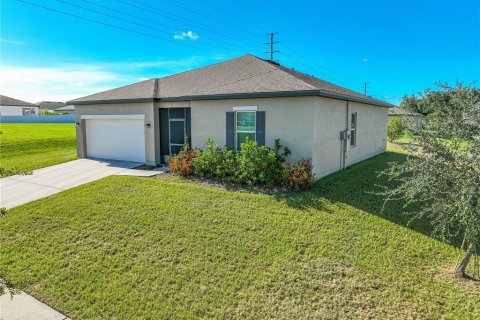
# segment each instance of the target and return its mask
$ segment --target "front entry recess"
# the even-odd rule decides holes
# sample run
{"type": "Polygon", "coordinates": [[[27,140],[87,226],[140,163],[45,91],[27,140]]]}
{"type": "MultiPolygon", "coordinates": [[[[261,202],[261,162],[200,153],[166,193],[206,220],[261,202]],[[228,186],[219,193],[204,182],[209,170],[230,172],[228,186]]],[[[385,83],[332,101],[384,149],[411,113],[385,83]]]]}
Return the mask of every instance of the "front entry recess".
{"type": "Polygon", "coordinates": [[[160,108],[160,126],[161,158],[163,163],[167,163],[171,155],[178,154],[178,153],[186,142],[190,142],[190,135],[191,137],[190,128],[190,108],[160,108]]]}

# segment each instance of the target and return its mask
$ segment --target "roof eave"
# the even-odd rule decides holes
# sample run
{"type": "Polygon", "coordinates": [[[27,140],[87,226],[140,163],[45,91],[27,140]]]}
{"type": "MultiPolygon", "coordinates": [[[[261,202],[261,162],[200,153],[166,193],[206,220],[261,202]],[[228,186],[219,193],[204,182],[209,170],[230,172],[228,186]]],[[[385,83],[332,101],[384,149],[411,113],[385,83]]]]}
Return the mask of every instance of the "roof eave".
{"type": "Polygon", "coordinates": [[[159,100],[155,98],[130,98],[128,99],[121,99],[99,100],[83,100],[77,101],[73,100],[69,101],[66,102],[67,105],[75,105],[73,106],[84,105],[105,104],[127,103],[135,103],[154,102],[159,100]]]}
{"type": "Polygon", "coordinates": [[[67,101],[67,105],[83,105],[104,104],[127,103],[158,102],[174,102],[200,100],[210,100],[233,99],[258,98],[288,97],[317,96],[341,100],[356,102],[388,108],[393,107],[393,105],[379,101],[373,101],[352,96],[339,94],[318,90],[305,90],[301,91],[292,91],[270,92],[242,93],[205,95],[197,95],[173,97],[151,98],[118,99],[110,100],[69,101],[67,101]]]}

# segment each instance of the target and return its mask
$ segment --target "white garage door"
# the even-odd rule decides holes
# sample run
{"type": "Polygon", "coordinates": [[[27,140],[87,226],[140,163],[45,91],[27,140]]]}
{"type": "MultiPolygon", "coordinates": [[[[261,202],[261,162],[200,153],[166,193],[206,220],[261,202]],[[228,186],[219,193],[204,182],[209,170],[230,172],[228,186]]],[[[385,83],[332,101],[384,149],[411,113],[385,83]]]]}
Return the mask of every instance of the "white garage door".
{"type": "Polygon", "coordinates": [[[145,163],[145,132],[143,119],[86,119],[86,142],[87,156],[97,158],[121,160],[145,163]]]}

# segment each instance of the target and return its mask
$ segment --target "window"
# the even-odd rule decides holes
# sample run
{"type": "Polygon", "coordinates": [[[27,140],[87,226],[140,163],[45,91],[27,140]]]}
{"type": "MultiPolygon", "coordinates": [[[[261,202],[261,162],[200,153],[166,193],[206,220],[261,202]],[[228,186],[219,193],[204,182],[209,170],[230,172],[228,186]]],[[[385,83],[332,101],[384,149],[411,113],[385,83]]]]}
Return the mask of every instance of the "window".
{"type": "Polygon", "coordinates": [[[357,113],[352,113],[351,115],[350,134],[351,134],[350,141],[350,147],[355,147],[356,145],[356,137],[357,119],[357,113]]]}
{"type": "Polygon", "coordinates": [[[36,115],[35,108],[22,108],[22,114],[25,115],[36,115]]]}
{"type": "Polygon", "coordinates": [[[251,141],[256,141],[256,111],[236,111],[236,150],[239,150],[242,143],[244,143],[247,139],[251,141]]]}

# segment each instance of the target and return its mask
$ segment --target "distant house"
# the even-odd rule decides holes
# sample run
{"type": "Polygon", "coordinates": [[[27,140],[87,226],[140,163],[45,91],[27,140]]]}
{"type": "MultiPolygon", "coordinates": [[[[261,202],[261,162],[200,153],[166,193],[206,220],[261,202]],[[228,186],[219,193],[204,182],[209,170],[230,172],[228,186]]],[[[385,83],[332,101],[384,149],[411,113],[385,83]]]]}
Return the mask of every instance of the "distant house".
{"type": "Polygon", "coordinates": [[[246,55],[238,58],[162,78],[156,78],[66,102],[75,106],[78,157],[88,157],[134,161],[154,165],[167,162],[172,154],[177,154],[187,140],[192,147],[204,147],[207,138],[211,138],[217,143],[237,151],[241,144],[248,139],[256,141],[260,145],[273,147],[277,138],[292,151],[289,161],[296,161],[303,158],[312,158],[313,170],[319,178],[386,151],[387,110],[393,105],[262,59],[251,55],[246,55]]]}
{"type": "Polygon", "coordinates": [[[40,109],[52,111],[56,111],[56,109],[62,108],[66,106],[67,105],[63,102],[47,101],[41,101],[43,102],[38,102],[37,105],[38,105],[40,109]]]}
{"type": "Polygon", "coordinates": [[[414,125],[418,127],[422,122],[424,117],[422,114],[412,112],[396,107],[388,109],[388,117],[390,118],[397,117],[401,117],[410,122],[414,125]]]}
{"type": "Polygon", "coordinates": [[[63,113],[68,113],[70,114],[75,112],[75,109],[73,105],[67,105],[53,110],[56,112],[63,113]]]}
{"type": "Polygon", "coordinates": [[[6,96],[0,94],[0,116],[25,116],[38,115],[38,105],[27,102],[6,96]]]}

